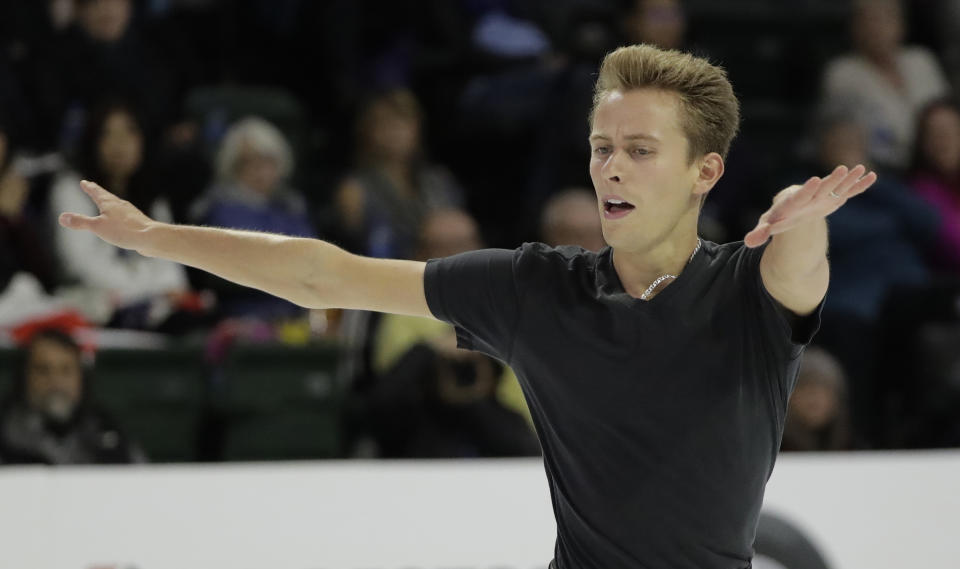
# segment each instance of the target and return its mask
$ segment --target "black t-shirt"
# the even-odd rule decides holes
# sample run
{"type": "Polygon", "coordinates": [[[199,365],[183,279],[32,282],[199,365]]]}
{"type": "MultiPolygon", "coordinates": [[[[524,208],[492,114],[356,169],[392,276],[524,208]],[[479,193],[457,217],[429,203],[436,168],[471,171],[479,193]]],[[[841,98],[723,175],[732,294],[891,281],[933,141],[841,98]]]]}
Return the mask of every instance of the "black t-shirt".
{"type": "Polygon", "coordinates": [[[424,287],[428,304],[434,316],[456,326],[459,347],[484,352],[511,365],[519,378],[540,438],[558,529],[555,558],[558,569],[740,569],[749,567],[764,487],[772,471],[782,435],[788,398],[795,384],[802,352],[819,326],[822,304],[807,318],[795,318],[765,291],[758,265],[765,246],[751,250],[740,242],[720,245],[706,241],[676,280],[647,302],[627,295],[613,267],[610,247],[593,254],[578,247],[525,244],[517,250],[481,250],[427,262],[424,287]]]}

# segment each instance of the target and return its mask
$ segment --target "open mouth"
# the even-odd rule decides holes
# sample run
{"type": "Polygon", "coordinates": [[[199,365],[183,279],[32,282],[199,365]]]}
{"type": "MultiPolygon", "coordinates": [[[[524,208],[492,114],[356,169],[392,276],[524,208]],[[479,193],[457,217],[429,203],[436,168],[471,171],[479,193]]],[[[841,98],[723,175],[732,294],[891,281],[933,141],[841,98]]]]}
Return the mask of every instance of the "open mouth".
{"type": "Polygon", "coordinates": [[[635,206],[623,200],[612,198],[610,198],[604,201],[604,216],[609,219],[614,219],[625,216],[635,209],[635,206]]]}

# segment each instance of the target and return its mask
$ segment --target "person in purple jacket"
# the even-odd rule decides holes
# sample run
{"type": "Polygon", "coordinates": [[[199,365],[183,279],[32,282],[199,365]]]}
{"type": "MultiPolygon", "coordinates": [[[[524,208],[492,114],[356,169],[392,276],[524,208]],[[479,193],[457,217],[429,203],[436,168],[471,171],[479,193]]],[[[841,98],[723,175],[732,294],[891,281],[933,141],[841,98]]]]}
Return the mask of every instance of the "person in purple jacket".
{"type": "MultiPolygon", "coordinates": [[[[216,182],[191,208],[191,218],[198,224],[219,227],[267,232],[297,237],[316,237],[308,212],[306,201],[299,192],[286,184],[294,169],[293,153],[289,144],[278,128],[261,118],[249,117],[240,120],[230,127],[220,145],[215,160],[216,182]]],[[[223,317],[251,317],[267,321],[299,316],[304,310],[288,302],[258,291],[237,287],[220,279],[211,279],[203,283],[217,293],[223,317]]]]}
{"type": "Polygon", "coordinates": [[[913,163],[911,184],[917,195],[936,208],[942,220],[938,237],[936,260],[938,268],[954,276],[960,276],[960,106],[952,100],[944,99],[933,102],[924,109],[918,120],[917,143],[913,163]]]}

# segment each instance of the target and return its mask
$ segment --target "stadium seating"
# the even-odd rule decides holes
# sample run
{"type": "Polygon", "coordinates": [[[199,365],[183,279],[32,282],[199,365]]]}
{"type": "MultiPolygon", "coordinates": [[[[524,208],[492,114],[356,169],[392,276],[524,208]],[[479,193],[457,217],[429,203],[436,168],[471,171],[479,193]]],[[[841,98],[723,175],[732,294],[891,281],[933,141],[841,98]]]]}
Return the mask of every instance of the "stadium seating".
{"type": "Polygon", "coordinates": [[[342,390],[336,375],[339,353],[335,347],[316,346],[298,347],[272,346],[244,346],[233,349],[220,369],[215,387],[214,405],[222,420],[222,460],[301,459],[340,456],[340,404],[342,400],[342,390]]]}
{"type": "Polygon", "coordinates": [[[95,401],[116,420],[131,437],[142,445],[151,461],[156,462],[194,461],[197,457],[198,440],[205,402],[204,371],[200,349],[177,349],[155,350],[124,349],[120,350],[104,350],[98,353],[92,390],[95,401]]]}

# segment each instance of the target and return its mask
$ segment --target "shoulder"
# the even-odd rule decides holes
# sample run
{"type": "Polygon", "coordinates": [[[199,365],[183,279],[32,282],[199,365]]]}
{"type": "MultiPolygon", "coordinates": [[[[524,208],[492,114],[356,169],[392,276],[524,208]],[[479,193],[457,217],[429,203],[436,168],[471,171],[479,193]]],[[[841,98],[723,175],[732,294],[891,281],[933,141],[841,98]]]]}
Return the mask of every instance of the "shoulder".
{"type": "Polygon", "coordinates": [[[462,253],[448,257],[427,261],[427,279],[438,273],[458,274],[465,278],[485,278],[489,276],[507,278],[516,285],[517,289],[523,289],[530,285],[545,284],[555,285],[574,275],[592,273],[595,265],[596,254],[578,247],[568,246],[552,247],[540,242],[527,242],[515,249],[484,249],[462,253]]]}
{"type": "Polygon", "coordinates": [[[703,239],[703,253],[707,258],[707,266],[702,276],[711,288],[722,284],[731,290],[738,290],[742,293],[751,291],[759,281],[759,266],[765,246],[754,248],[747,247],[742,240],[720,244],[709,241],[703,239]]]}
{"type": "Polygon", "coordinates": [[[539,242],[526,242],[516,250],[518,264],[548,270],[552,268],[565,270],[590,269],[594,268],[597,253],[583,249],[582,247],[571,245],[552,246],[539,242]]]}
{"type": "Polygon", "coordinates": [[[751,249],[745,245],[743,241],[738,241],[719,244],[705,239],[702,239],[702,246],[704,253],[709,259],[710,265],[723,266],[732,263],[741,263],[749,260],[750,256],[757,249],[751,249]]]}

